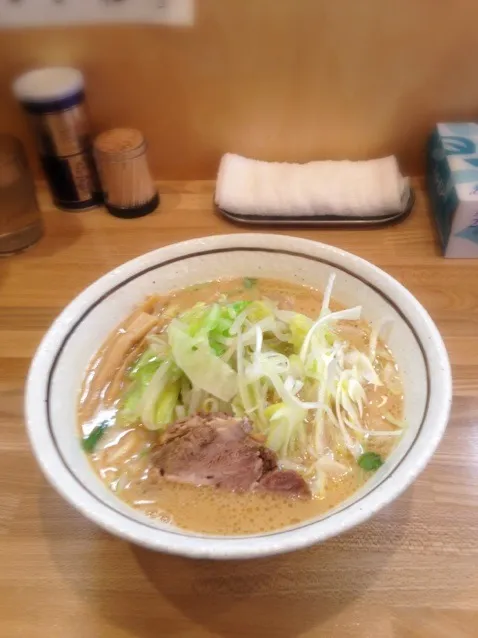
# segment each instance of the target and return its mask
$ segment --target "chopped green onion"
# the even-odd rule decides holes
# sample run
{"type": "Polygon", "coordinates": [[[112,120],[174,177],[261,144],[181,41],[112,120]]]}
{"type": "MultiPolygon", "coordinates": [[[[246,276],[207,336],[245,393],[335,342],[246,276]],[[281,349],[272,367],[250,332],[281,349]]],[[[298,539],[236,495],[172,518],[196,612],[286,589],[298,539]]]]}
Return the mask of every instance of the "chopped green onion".
{"type": "Polygon", "coordinates": [[[84,451],[89,453],[93,452],[97,444],[103,436],[109,424],[108,421],[104,421],[93,428],[89,435],[83,437],[82,442],[82,446],[84,451]]]}
{"type": "Polygon", "coordinates": [[[243,284],[245,289],[250,289],[256,285],[258,280],[255,278],[250,278],[246,277],[245,279],[244,277],[243,284]]]}
{"type": "Polygon", "coordinates": [[[130,369],[127,376],[132,380],[142,375],[146,370],[146,377],[143,381],[147,384],[159,365],[160,365],[161,361],[157,355],[153,351],[148,348],[136,361],[130,369]],[[153,372],[149,375],[150,370],[153,372]]]}
{"type": "Polygon", "coordinates": [[[168,384],[164,389],[159,398],[156,408],[156,415],[155,422],[158,427],[149,429],[162,429],[174,421],[174,414],[178,399],[181,385],[179,380],[168,384]]]}
{"type": "Polygon", "coordinates": [[[251,304],[251,302],[250,301],[246,301],[240,300],[241,301],[236,301],[231,303],[230,306],[233,312],[233,314],[237,316],[240,312],[242,312],[245,308],[251,304]]]}
{"type": "Polygon", "coordinates": [[[359,457],[357,462],[359,466],[363,469],[367,471],[375,471],[383,465],[383,461],[380,455],[374,452],[366,452],[359,457]]]}

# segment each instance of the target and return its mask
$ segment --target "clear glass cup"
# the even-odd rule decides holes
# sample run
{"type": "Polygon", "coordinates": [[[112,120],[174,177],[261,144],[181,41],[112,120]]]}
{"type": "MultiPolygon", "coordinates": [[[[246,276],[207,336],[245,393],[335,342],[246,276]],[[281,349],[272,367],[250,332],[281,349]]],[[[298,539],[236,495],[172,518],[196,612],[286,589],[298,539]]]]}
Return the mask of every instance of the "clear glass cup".
{"type": "Polygon", "coordinates": [[[43,226],[36,199],[34,182],[28,164],[24,149],[19,139],[7,134],[0,134],[0,255],[11,254],[23,250],[37,241],[43,235],[43,226]]]}

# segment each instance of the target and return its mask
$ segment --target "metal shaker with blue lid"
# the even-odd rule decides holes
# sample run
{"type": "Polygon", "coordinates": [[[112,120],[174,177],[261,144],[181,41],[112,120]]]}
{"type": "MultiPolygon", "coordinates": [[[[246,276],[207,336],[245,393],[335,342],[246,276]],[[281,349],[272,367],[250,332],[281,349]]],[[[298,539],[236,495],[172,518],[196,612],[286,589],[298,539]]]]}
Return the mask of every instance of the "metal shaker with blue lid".
{"type": "Polygon", "coordinates": [[[13,85],[13,92],[28,114],[34,130],[43,168],[49,184],[55,204],[60,208],[71,210],[82,210],[96,206],[101,202],[101,193],[91,151],[91,141],[88,118],[85,106],[84,79],[80,71],[69,67],[50,67],[30,71],[17,78],[13,85]]]}

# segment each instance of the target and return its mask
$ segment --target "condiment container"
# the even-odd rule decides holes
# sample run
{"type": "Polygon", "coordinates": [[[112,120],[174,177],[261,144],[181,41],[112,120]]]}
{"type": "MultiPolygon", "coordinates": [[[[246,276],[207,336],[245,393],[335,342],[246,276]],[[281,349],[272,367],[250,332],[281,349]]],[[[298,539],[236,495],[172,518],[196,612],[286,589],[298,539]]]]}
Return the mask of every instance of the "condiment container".
{"type": "Polygon", "coordinates": [[[34,131],[43,167],[56,205],[67,210],[81,210],[96,206],[101,200],[97,176],[92,157],[90,130],[85,104],[84,81],[81,71],[68,67],[50,67],[30,71],[17,78],[13,85],[13,92],[28,114],[34,131]]]}
{"type": "Polygon", "coordinates": [[[105,205],[110,213],[116,216],[124,218],[133,218],[142,216],[150,213],[156,209],[159,203],[159,197],[149,169],[146,153],[147,146],[143,134],[138,130],[126,128],[118,128],[103,132],[94,141],[94,154],[100,177],[105,205]]]}
{"type": "Polygon", "coordinates": [[[11,135],[0,135],[0,254],[8,254],[23,250],[35,242],[42,236],[43,227],[35,196],[34,182],[28,166],[26,155],[21,142],[11,135]]]}

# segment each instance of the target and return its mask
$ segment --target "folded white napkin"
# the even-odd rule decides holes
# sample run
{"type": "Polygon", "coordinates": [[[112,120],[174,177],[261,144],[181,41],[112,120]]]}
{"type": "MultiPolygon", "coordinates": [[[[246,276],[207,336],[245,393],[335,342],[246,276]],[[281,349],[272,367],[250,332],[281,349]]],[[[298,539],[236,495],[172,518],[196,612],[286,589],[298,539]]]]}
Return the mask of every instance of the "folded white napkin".
{"type": "Polygon", "coordinates": [[[243,215],[262,215],[290,217],[323,215],[368,217],[404,211],[409,197],[409,180],[401,175],[395,156],[365,161],[317,161],[301,164],[259,161],[228,153],[222,157],[217,178],[215,201],[218,207],[228,212],[243,215]]]}

